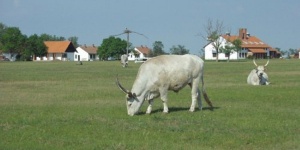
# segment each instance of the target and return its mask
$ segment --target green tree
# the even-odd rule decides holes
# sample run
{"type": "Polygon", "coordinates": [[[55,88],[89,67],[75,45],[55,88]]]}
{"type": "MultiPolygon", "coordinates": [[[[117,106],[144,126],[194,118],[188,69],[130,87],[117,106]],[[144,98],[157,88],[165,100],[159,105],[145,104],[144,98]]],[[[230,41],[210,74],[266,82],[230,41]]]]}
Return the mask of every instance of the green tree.
{"type": "Polygon", "coordinates": [[[162,42],[160,41],[155,41],[153,44],[153,49],[151,55],[152,56],[156,56],[165,54],[164,49],[163,51],[164,46],[162,42]]]}
{"type": "MultiPolygon", "coordinates": [[[[230,54],[234,51],[238,52],[237,53],[237,56],[239,51],[240,51],[242,42],[240,39],[236,39],[231,42],[230,39],[229,41],[228,39],[224,47],[220,47],[219,51],[220,50],[223,54],[224,52],[228,57],[227,63],[228,61],[229,63],[230,58],[230,54]]],[[[238,59],[238,56],[237,57],[238,59]]]]}
{"type": "Polygon", "coordinates": [[[237,52],[237,60],[239,56],[238,55],[242,48],[241,46],[242,44],[242,40],[240,39],[236,39],[232,41],[232,43],[234,47],[234,49],[233,50],[237,52]]]}
{"type": "Polygon", "coordinates": [[[276,50],[280,52],[281,57],[285,56],[288,52],[284,50],[281,50],[281,48],[275,47],[276,50]]]}
{"type": "Polygon", "coordinates": [[[1,50],[3,45],[2,42],[2,35],[4,34],[5,30],[7,27],[5,24],[1,23],[0,24],[0,48],[1,50]]]}
{"type": "Polygon", "coordinates": [[[126,53],[127,41],[123,40],[119,39],[121,38],[115,38],[117,37],[110,36],[109,38],[103,39],[102,44],[98,47],[98,51],[97,52],[99,56],[100,59],[105,60],[109,57],[120,58],[121,55],[126,53]]]}
{"type": "Polygon", "coordinates": [[[25,46],[26,38],[27,38],[25,34],[24,36],[19,29],[20,28],[14,27],[9,27],[5,29],[1,36],[2,50],[9,53],[14,54],[14,53],[20,55],[25,48],[26,44],[25,46]]]}
{"type": "Polygon", "coordinates": [[[39,57],[45,56],[47,53],[47,48],[44,43],[43,39],[36,34],[35,34],[33,35],[32,35],[28,38],[26,43],[27,47],[26,49],[30,52],[30,55],[34,54],[35,55],[39,57]]]}
{"type": "Polygon", "coordinates": [[[189,50],[184,47],[186,46],[180,45],[176,46],[172,46],[172,48],[170,48],[170,52],[171,54],[182,55],[190,53],[189,52],[189,50]]]}
{"type": "Polygon", "coordinates": [[[75,48],[79,46],[78,41],[78,37],[74,36],[70,37],[67,39],[72,42],[75,47],[75,48]]]}
{"type": "Polygon", "coordinates": [[[294,55],[299,52],[298,51],[297,49],[296,49],[289,48],[289,50],[288,50],[290,55],[294,55]]]}
{"type": "Polygon", "coordinates": [[[65,41],[66,39],[64,37],[60,36],[51,35],[44,33],[40,35],[40,38],[44,41],[65,41]]]}

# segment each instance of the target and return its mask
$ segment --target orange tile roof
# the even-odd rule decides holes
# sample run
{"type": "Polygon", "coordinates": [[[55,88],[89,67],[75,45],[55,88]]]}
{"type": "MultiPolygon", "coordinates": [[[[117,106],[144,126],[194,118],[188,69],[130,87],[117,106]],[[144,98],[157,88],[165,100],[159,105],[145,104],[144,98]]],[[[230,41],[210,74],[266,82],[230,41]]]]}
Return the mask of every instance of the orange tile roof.
{"type": "Polygon", "coordinates": [[[87,53],[92,54],[96,54],[98,49],[98,47],[94,45],[90,46],[89,46],[83,45],[85,46],[81,46],[79,47],[87,52],[87,53]]]}
{"type": "Polygon", "coordinates": [[[48,46],[48,53],[65,53],[71,43],[70,41],[44,41],[44,43],[46,46],[47,48],[48,46]]]}
{"type": "Polygon", "coordinates": [[[150,53],[150,49],[146,46],[141,46],[139,47],[135,47],[142,53],[148,55],[150,53]]]}
{"type": "Polygon", "coordinates": [[[270,46],[262,41],[258,38],[254,36],[250,36],[246,38],[242,39],[238,36],[234,36],[222,35],[223,38],[227,40],[232,41],[236,39],[240,39],[242,42],[242,43],[241,47],[244,48],[271,48],[270,46]]]}
{"type": "Polygon", "coordinates": [[[268,50],[274,54],[275,51],[275,54],[280,54],[280,52],[262,41],[258,38],[254,36],[253,36],[248,33],[246,28],[240,28],[239,30],[239,34],[237,35],[230,35],[230,33],[227,33],[224,35],[221,36],[228,41],[233,41],[237,39],[240,39],[242,42],[241,47],[248,50],[249,51],[253,53],[267,53],[266,49],[267,50],[268,50]]]}

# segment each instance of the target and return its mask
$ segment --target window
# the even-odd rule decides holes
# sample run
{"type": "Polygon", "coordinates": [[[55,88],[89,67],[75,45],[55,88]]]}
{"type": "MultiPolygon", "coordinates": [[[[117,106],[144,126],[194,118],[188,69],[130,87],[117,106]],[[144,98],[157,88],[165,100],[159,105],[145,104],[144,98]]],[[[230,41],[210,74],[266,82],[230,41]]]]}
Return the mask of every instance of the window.
{"type": "Polygon", "coordinates": [[[75,59],[77,59],[77,55],[75,53],[75,59]]]}
{"type": "Polygon", "coordinates": [[[213,57],[216,57],[216,53],[213,53],[213,57]]]}

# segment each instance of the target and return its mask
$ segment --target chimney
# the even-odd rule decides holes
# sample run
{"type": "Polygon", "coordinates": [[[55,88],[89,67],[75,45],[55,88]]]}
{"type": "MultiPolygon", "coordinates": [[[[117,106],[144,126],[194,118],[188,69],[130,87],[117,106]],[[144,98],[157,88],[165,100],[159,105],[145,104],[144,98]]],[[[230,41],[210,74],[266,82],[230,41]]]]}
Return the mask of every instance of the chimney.
{"type": "Polygon", "coordinates": [[[95,47],[93,43],[92,45],[94,47],[95,47]]]}
{"type": "Polygon", "coordinates": [[[247,29],[246,28],[243,28],[239,29],[239,38],[244,39],[246,39],[247,33],[247,29]]]}
{"type": "Polygon", "coordinates": [[[230,33],[228,32],[226,32],[226,36],[230,36],[230,33]]]}
{"type": "Polygon", "coordinates": [[[86,44],[84,44],[85,49],[86,48],[86,44]]]}

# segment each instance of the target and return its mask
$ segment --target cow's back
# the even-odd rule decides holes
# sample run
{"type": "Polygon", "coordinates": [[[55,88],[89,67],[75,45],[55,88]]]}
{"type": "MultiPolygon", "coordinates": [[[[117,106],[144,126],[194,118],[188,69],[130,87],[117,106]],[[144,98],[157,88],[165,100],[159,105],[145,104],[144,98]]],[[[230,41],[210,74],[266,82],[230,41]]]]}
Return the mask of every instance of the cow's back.
{"type": "Polygon", "coordinates": [[[194,55],[162,55],[153,58],[147,61],[143,64],[142,64],[140,68],[136,79],[135,84],[144,83],[150,86],[160,86],[158,87],[164,86],[168,87],[172,89],[172,87],[178,88],[178,90],[184,86],[194,78],[198,78],[201,72],[202,72],[203,64],[203,60],[200,58],[194,55]]]}

